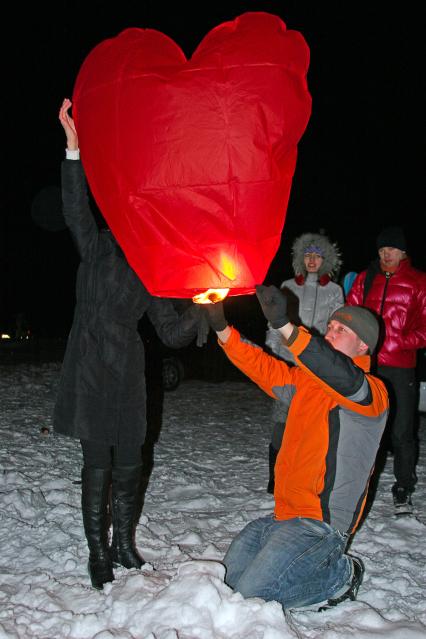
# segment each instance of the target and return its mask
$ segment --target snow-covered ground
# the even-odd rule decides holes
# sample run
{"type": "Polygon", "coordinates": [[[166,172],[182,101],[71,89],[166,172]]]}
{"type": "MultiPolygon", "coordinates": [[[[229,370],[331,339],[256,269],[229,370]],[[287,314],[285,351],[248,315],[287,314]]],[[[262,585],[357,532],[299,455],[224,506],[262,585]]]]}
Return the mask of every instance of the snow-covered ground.
{"type": "MultiPolygon", "coordinates": [[[[419,482],[414,496],[419,518],[394,519],[389,488],[392,484],[391,457],[387,461],[370,514],[353,540],[351,552],[362,557],[367,571],[357,600],[321,613],[284,614],[278,603],[244,599],[225,585],[221,560],[232,538],[248,521],[270,512],[274,502],[266,492],[270,399],[250,382],[232,381],[219,384],[193,380],[185,381],[177,390],[164,396],[161,432],[154,447],[155,457],[137,533],[137,543],[147,563],[141,571],[117,569],[115,581],[100,592],[91,589],[86,567],[88,553],[81,520],[79,480],[81,457],[79,442],[51,434],[42,436],[40,427],[49,427],[60,367],[59,363],[0,366],[0,638],[45,639],[80,638],[115,639],[275,639],[291,637],[338,639],[423,639],[426,635],[426,534],[424,509],[426,502],[426,419],[421,418],[420,439],[419,482]]],[[[158,406],[151,414],[158,416],[162,413],[158,406]]]]}

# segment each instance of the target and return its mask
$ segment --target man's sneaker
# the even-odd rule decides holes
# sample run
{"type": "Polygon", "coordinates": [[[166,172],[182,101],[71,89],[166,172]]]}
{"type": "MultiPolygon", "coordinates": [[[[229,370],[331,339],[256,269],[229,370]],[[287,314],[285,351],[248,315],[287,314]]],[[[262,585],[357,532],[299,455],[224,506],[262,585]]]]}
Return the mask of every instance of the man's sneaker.
{"type": "Polygon", "coordinates": [[[409,515],[413,514],[413,507],[411,499],[411,490],[401,487],[394,487],[392,490],[393,495],[394,507],[394,512],[396,516],[409,515]]]}
{"type": "Polygon", "coordinates": [[[328,600],[326,604],[319,609],[319,611],[323,611],[335,606],[348,599],[353,601],[356,600],[359,588],[362,582],[365,570],[363,562],[358,557],[351,556],[352,565],[353,569],[351,582],[349,588],[339,597],[328,600]]]}

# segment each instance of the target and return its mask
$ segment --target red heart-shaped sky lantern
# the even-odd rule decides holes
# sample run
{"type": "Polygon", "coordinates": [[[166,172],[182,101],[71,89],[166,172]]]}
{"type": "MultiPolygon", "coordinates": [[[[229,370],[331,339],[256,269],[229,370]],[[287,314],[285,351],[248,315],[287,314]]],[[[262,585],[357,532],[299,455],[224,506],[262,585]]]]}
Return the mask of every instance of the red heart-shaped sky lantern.
{"type": "Polygon", "coordinates": [[[98,205],[132,267],[152,294],[169,297],[191,297],[210,288],[230,288],[230,295],[250,293],[256,284],[262,283],[280,242],[297,154],[297,144],[307,125],[312,107],[306,80],[310,52],[301,34],[287,29],[280,17],[262,12],[250,12],[214,28],[203,40],[189,61],[170,38],[156,30],[130,28],[96,46],[86,58],[78,74],[73,95],[73,112],[79,136],[82,160],[90,187],[98,205]]]}

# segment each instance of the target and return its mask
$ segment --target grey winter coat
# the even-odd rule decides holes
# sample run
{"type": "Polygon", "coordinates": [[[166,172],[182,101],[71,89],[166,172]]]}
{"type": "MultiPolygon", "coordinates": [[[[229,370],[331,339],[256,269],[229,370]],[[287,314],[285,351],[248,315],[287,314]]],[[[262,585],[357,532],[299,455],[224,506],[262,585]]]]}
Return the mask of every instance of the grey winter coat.
{"type": "MultiPolygon", "coordinates": [[[[298,325],[302,325],[307,328],[314,329],[318,334],[324,335],[327,329],[328,319],[333,312],[344,304],[343,290],[339,285],[331,281],[324,285],[319,285],[317,273],[308,273],[302,285],[297,284],[294,278],[284,281],[280,288],[287,297],[297,301],[297,307],[292,314],[291,320],[298,325]]],[[[268,328],[266,343],[275,354],[288,361],[294,361],[288,349],[283,345],[280,333],[276,329],[268,328]]]]}
{"type": "MultiPolygon", "coordinates": [[[[283,281],[280,288],[287,297],[289,318],[294,323],[314,330],[323,336],[327,329],[328,319],[333,312],[344,304],[343,288],[331,280],[331,276],[337,273],[341,264],[340,255],[336,245],[332,243],[326,236],[312,233],[306,233],[297,238],[292,246],[293,262],[293,267],[296,277],[283,281]],[[323,262],[318,273],[307,273],[304,264],[304,251],[306,247],[312,245],[318,245],[324,256],[323,262]]],[[[265,343],[274,354],[285,361],[293,363],[294,359],[287,347],[283,344],[282,337],[278,330],[268,327],[265,343]]],[[[278,422],[286,418],[288,409],[281,402],[273,401],[272,420],[278,422]]]]}
{"type": "Polygon", "coordinates": [[[146,403],[144,346],[137,330],[139,320],[146,311],[162,342],[171,347],[184,347],[196,336],[198,323],[196,306],[192,306],[180,317],[170,301],[151,296],[127,262],[110,231],[99,231],[89,206],[85,177],[80,161],[65,160],[62,165],[63,212],[81,258],[77,276],[75,313],[62,368],[53,419],[55,432],[83,439],[94,440],[116,444],[119,439],[140,444],[144,441],[146,429],[146,403]]]}

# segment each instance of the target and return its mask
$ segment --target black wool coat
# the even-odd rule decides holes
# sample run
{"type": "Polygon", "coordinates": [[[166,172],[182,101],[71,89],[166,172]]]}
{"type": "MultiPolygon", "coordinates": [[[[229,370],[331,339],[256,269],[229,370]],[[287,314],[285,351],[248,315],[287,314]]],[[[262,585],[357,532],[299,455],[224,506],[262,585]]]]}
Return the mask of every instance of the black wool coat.
{"type": "Polygon", "coordinates": [[[177,348],[189,344],[197,333],[199,312],[194,304],[182,316],[176,312],[171,301],[151,296],[130,266],[110,232],[99,230],[90,208],[84,172],[80,161],[65,160],[62,165],[62,182],[63,212],[81,258],[77,276],[75,313],[61,372],[53,419],[54,430],[59,433],[79,438],[117,444],[119,440],[137,444],[143,443],[146,431],[146,399],[144,346],[138,331],[138,323],[143,314],[147,314],[161,340],[168,346],[177,348]]]}

